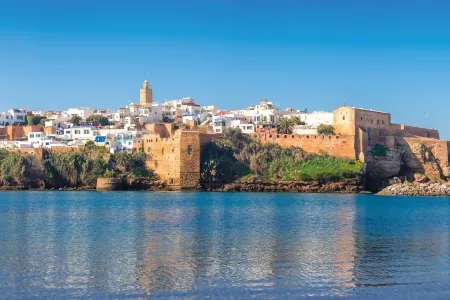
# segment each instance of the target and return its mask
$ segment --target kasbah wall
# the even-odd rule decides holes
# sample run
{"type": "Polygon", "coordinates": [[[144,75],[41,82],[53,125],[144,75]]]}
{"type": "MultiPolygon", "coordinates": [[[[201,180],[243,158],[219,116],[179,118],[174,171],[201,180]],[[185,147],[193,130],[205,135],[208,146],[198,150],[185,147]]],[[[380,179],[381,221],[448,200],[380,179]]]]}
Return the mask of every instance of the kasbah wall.
{"type": "Polygon", "coordinates": [[[355,159],[366,162],[370,151],[377,145],[381,145],[391,150],[400,146],[404,150],[405,166],[413,170],[423,170],[426,160],[423,156],[423,145],[430,151],[443,170],[448,169],[450,142],[439,139],[439,132],[436,130],[391,123],[391,115],[388,113],[345,106],[334,109],[334,123],[335,135],[294,135],[278,134],[272,131],[259,130],[255,137],[264,143],[276,143],[283,147],[299,147],[310,153],[319,154],[325,154],[337,157],[355,159]]]}
{"type": "MultiPolygon", "coordinates": [[[[254,137],[263,143],[276,143],[283,147],[298,147],[310,153],[350,159],[356,159],[366,163],[370,150],[378,144],[390,149],[401,146],[407,149],[407,156],[406,166],[418,170],[423,169],[424,160],[421,150],[421,145],[425,145],[439,162],[443,169],[448,167],[450,142],[439,140],[439,134],[437,130],[414,127],[391,123],[391,115],[387,113],[342,106],[334,111],[334,119],[335,135],[304,135],[278,134],[273,130],[259,129],[254,137]]],[[[141,146],[147,155],[147,167],[154,170],[161,180],[171,188],[197,188],[200,178],[200,157],[202,146],[213,139],[215,135],[207,133],[200,128],[194,125],[187,128],[175,130],[174,124],[147,124],[146,129],[151,133],[144,135],[141,146]]]]}
{"type": "Polygon", "coordinates": [[[143,150],[146,154],[146,166],[155,171],[161,181],[165,182],[168,186],[174,189],[194,189],[198,187],[200,176],[200,161],[201,147],[213,139],[216,135],[212,134],[208,134],[195,126],[191,128],[186,128],[175,130],[174,124],[147,124],[146,128],[150,133],[144,135],[142,143],[143,150]]]}

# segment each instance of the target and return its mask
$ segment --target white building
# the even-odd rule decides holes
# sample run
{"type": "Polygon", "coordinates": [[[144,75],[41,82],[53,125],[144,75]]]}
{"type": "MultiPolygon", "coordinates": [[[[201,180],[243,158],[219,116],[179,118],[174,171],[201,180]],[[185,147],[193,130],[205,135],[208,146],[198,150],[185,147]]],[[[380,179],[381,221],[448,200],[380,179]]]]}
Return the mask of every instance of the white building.
{"type": "Polygon", "coordinates": [[[40,110],[33,110],[32,113],[33,116],[38,116],[42,117],[46,115],[46,111],[40,110]]]}
{"type": "Polygon", "coordinates": [[[295,125],[292,131],[293,134],[302,135],[313,135],[317,134],[317,126],[309,125],[295,125]]]}
{"type": "Polygon", "coordinates": [[[9,109],[8,111],[10,118],[11,120],[12,118],[12,123],[8,124],[11,125],[18,123],[21,124],[19,123],[25,124],[26,122],[27,111],[23,109],[9,109]]]}
{"type": "Polygon", "coordinates": [[[333,112],[315,111],[314,112],[305,114],[301,116],[301,121],[305,122],[306,125],[311,125],[316,127],[321,124],[329,125],[333,125],[333,112]]]}
{"type": "Polygon", "coordinates": [[[80,108],[70,108],[67,110],[67,114],[72,117],[73,116],[77,115],[81,117],[84,120],[89,117],[93,115],[96,110],[91,108],[82,107],[80,108]]]}
{"type": "Polygon", "coordinates": [[[255,131],[255,125],[245,120],[232,120],[230,123],[230,127],[232,128],[236,128],[240,129],[243,133],[248,134],[253,134],[255,131]]]}
{"type": "Polygon", "coordinates": [[[32,144],[38,144],[46,137],[46,133],[44,132],[32,132],[28,133],[28,142],[32,144]]]}
{"type": "Polygon", "coordinates": [[[214,133],[222,133],[227,129],[231,127],[231,119],[226,118],[222,116],[214,116],[213,119],[213,129],[214,133]]]}
{"type": "Polygon", "coordinates": [[[0,112],[0,126],[5,126],[12,125],[14,121],[12,115],[8,112],[0,112]]]}
{"type": "Polygon", "coordinates": [[[211,105],[207,106],[203,106],[202,109],[203,112],[206,112],[213,115],[217,114],[217,112],[218,110],[216,105],[211,105]]]}
{"type": "Polygon", "coordinates": [[[75,126],[73,127],[64,129],[63,132],[63,138],[67,138],[68,139],[84,141],[85,142],[89,140],[95,140],[95,137],[100,135],[100,133],[98,129],[93,128],[89,126],[85,126],[77,127],[79,126],[75,126]]]}
{"type": "Polygon", "coordinates": [[[280,110],[277,105],[274,104],[266,99],[262,99],[258,105],[254,105],[242,110],[235,110],[230,112],[245,116],[245,119],[255,124],[276,124],[280,118],[288,116],[298,115],[302,113],[300,110],[290,108],[286,110],[280,110]]]}

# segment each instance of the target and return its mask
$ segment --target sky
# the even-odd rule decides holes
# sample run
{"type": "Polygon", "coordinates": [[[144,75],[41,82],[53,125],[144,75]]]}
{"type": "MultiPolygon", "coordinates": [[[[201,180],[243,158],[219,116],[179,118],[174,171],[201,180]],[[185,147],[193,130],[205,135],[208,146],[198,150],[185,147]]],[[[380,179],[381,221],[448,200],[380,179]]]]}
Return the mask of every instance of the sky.
{"type": "Polygon", "coordinates": [[[149,80],[156,101],[192,96],[201,105],[215,104],[222,109],[244,108],[266,98],[284,108],[293,107],[301,109],[331,111],[342,104],[391,112],[392,122],[439,129],[443,138],[450,139],[450,1],[439,1],[301,0],[182,0],[147,1],[59,0],[1,0],[0,5],[0,111],[13,107],[32,109],[59,110],[80,106],[117,109],[139,99],[139,91],[145,78],[149,80]]]}

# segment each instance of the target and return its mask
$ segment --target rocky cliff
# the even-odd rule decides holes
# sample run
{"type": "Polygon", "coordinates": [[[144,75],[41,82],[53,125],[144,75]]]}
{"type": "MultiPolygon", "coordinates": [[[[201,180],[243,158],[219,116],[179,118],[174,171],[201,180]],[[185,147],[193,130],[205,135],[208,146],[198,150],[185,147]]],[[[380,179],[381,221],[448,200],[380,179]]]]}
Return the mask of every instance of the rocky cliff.
{"type": "Polygon", "coordinates": [[[404,182],[417,182],[419,177],[421,183],[429,181],[441,183],[447,181],[449,177],[447,143],[443,141],[428,139],[404,138],[396,138],[394,147],[388,148],[381,145],[372,146],[368,148],[368,154],[366,158],[366,166],[365,170],[366,184],[367,189],[375,192],[381,190],[389,185],[398,182],[391,180],[395,177],[404,182]]]}

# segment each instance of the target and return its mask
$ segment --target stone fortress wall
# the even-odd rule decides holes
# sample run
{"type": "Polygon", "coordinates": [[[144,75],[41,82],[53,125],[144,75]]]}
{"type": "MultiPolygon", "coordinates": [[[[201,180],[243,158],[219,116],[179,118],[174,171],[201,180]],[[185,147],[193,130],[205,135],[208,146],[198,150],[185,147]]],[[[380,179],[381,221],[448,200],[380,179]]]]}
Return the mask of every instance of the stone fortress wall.
{"type": "MultiPolygon", "coordinates": [[[[395,174],[403,167],[422,172],[436,173],[426,162],[433,160],[439,167],[441,173],[448,174],[450,157],[450,141],[439,140],[439,132],[436,130],[391,123],[391,115],[387,113],[344,106],[334,110],[334,123],[335,135],[310,135],[278,134],[273,130],[260,129],[255,133],[254,137],[263,143],[275,143],[283,147],[298,147],[310,153],[359,160],[366,163],[370,166],[376,164],[388,169],[392,166],[392,171],[387,170],[385,174],[395,174]],[[374,158],[372,152],[377,146],[381,146],[392,152],[387,158],[374,158]],[[398,161],[401,157],[402,162],[398,161]]],[[[173,189],[192,189],[198,187],[200,179],[200,171],[201,151],[203,146],[219,135],[208,133],[206,129],[195,124],[189,124],[185,128],[176,129],[174,124],[164,123],[144,125],[149,133],[144,135],[141,142],[135,145],[134,151],[144,151],[147,155],[146,166],[154,171],[160,179],[173,189]]],[[[0,134],[11,136],[23,136],[32,131],[47,131],[41,126],[30,127],[24,126],[13,126],[18,128],[0,130],[0,134]]],[[[42,149],[21,149],[20,152],[28,152],[41,158],[43,156],[42,149]]],[[[68,147],[51,148],[51,151],[78,151],[81,149],[68,147]]]]}
{"type": "MultiPolygon", "coordinates": [[[[423,171],[426,160],[423,154],[423,146],[425,146],[443,170],[448,168],[450,142],[439,140],[439,134],[438,130],[415,127],[391,123],[391,115],[387,113],[344,106],[334,110],[334,121],[335,135],[310,135],[278,134],[273,130],[260,129],[255,133],[254,137],[263,143],[275,143],[283,147],[298,147],[310,153],[359,160],[370,164],[373,160],[371,153],[376,146],[382,146],[389,150],[403,149],[403,154],[405,167],[423,171]]],[[[192,125],[190,129],[175,129],[172,124],[148,124],[147,129],[151,132],[144,136],[142,146],[147,155],[147,166],[157,173],[162,181],[175,188],[197,188],[200,178],[200,158],[202,146],[217,136],[204,131],[199,127],[192,125]]],[[[396,162],[396,172],[400,170],[401,162],[396,162]]],[[[386,166],[388,166],[393,162],[387,161],[386,166]]]]}
{"type": "Polygon", "coordinates": [[[342,158],[355,159],[356,155],[355,148],[355,136],[331,135],[301,135],[268,133],[260,130],[257,134],[258,140],[263,143],[273,143],[278,144],[283,148],[296,147],[301,148],[307,152],[324,155],[328,155],[342,158]]]}
{"type": "Polygon", "coordinates": [[[145,128],[151,132],[143,136],[142,147],[147,156],[146,164],[148,168],[153,169],[160,179],[170,187],[176,189],[193,189],[198,187],[200,176],[200,163],[201,147],[218,135],[208,134],[200,129],[194,128],[186,128],[175,130],[174,124],[166,124],[148,124],[145,128]]]}

